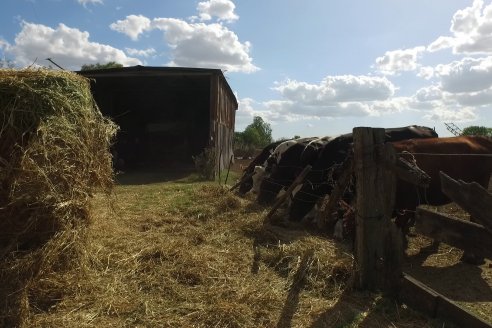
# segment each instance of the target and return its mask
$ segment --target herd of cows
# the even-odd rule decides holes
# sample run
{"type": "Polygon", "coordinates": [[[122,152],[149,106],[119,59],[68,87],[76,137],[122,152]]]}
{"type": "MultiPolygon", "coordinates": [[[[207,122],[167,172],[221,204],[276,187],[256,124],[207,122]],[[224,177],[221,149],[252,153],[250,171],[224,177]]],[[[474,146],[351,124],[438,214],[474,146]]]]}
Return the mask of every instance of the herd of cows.
{"type": "MultiPolygon", "coordinates": [[[[320,200],[331,193],[342,166],[352,150],[353,138],[351,133],[333,137],[317,137],[297,139],[275,142],[265,147],[262,151],[243,171],[243,176],[239,185],[239,193],[243,195],[249,192],[255,193],[257,202],[264,205],[272,204],[283,190],[289,187],[305,166],[311,165],[312,169],[301,184],[293,192],[288,205],[288,220],[298,221],[311,216],[317,209],[320,200]]],[[[420,169],[430,175],[430,185],[423,189],[402,180],[397,181],[395,208],[396,223],[401,227],[406,227],[410,216],[419,204],[442,205],[449,202],[440,187],[439,170],[454,178],[468,182],[475,181],[487,189],[492,169],[492,139],[479,136],[467,136],[440,138],[432,128],[418,126],[407,126],[409,127],[385,129],[385,141],[391,143],[399,156],[410,156],[420,169]]],[[[354,194],[347,189],[344,199],[350,204],[354,194]]]]}

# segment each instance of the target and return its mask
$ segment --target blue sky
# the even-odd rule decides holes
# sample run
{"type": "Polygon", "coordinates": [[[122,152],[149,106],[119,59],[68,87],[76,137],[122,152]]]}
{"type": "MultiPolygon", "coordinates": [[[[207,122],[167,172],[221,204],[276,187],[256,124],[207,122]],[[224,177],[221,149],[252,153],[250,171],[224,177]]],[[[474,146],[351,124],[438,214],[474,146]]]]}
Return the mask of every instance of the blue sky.
{"type": "Polygon", "coordinates": [[[274,138],[299,136],[322,136],[349,132],[355,126],[392,127],[414,124],[435,127],[440,136],[449,136],[443,122],[452,122],[463,128],[470,125],[492,126],[492,4],[490,0],[411,0],[351,0],[337,1],[315,0],[204,0],[3,0],[0,13],[0,58],[21,67],[32,65],[49,66],[48,57],[67,69],[78,70],[82,65],[115,61],[125,65],[174,66],[218,68],[223,70],[240,103],[236,118],[236,130],[241,131],[257,114],[272,124],[274,138]]]}

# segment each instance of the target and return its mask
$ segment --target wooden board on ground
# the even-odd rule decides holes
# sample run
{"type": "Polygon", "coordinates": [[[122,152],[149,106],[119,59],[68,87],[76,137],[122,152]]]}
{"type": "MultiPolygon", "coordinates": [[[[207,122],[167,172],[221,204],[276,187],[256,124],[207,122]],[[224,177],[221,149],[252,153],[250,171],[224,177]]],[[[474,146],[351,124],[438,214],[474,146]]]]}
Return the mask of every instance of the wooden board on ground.
{"type": "Polygon", "coordinates": [[[455,180],[442,172],[440,172],[440,179],[443,193],[465,210],[470,213],[474,219],[485,227],[488,231],[492,233],[492,195],[484,188],[476,182],[468,183],[461,180],[455,180]]]}
{"type": "Polygon", "coordinates": [[[404,274],[402,285],[400,292],[400,300],[411,307],[422,312],[431,317],[436,318],[440,318],[447,322],[451,323],[460,327],[477,328],[492,328],[492,325],[474,315],[468,311],[462,308],[444,296],[433,290],[429,287],[407,274],[404,274]]]}
{"type": "Polygon", "coordinates": [[[455,218],[451,216],[433,211],[422,207],[418,207],[415,216],[416,222],[415,227],[418,232],[424,235],[458,248],[472,252],[483,257],[492,258],[492,240],[490,232],[481,225],[455,218]]]}

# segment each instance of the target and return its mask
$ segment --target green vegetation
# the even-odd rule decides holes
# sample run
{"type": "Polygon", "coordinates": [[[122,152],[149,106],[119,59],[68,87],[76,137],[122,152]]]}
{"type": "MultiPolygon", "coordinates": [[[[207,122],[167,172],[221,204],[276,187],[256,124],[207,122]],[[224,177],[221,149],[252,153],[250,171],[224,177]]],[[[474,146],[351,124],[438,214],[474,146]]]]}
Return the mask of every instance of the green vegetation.
{"type": "Polygon", "coordinates": [[[96,70],[112,68],[119,68],[123,67],[123,65],[113,61],[112,61],[105,64],[95,63],[97,64],[86,64],[82,65],[81,70],[81,71],[92,70],[96,70]]]}
{"type": "Polygon", "coordinates": [[[327,235],[294,224],[276,225],[263,222],[268,209],[258,205],[249,198],[241,198],[227,190],[235,181],[229,177],[229,187],[200,180],[198,175],[169,177],[169,173],[157,170],[120,176],[114,191],[114,201],[111,208],[102,194],[96,194],[93,200],[91,224],[87,232],[87,241],[81,251],[89,259],[83,267],[74,267],[49,278],[57,283],[56,289],[42,281],[35,286],[43,290],[52,302],[28,312],[23,327],[324,327],[396,327],[419,328],[442,327],[442,322],[433,322],[403,305],[382,297],[378,294],[350,290],[350,277],[353,259],[349,243],[337,243],[327,235]],[[52,293],[61,289],[62,293],[52,293]]]}
{"type": "Polygon", "coordinates": [[[269,144],[273,141],[272,134],[272,129],[269,123],[265,122],[261,117],[255,116],[252,123],[246,127],[243,132],[235,132],[234,139],[234,151],[237,156],[252,156],[255,152],[256,149],[262,148],[269,144]]]}
{"type": "Polygon", "coordinates": [[[490,128],[483,126],[470,126],[463,129],[462,135],[467,136],[476,135],[492,137],[492,128],[490,128]]]}
{"type": "Polygon", "coordinates": [[[195,164],[196,171],[202,179],[209,180],[213,180],[215,177],[215,150],[212,146],[212,148],[205,148],[201,154],[192,157],[195,164]]]}

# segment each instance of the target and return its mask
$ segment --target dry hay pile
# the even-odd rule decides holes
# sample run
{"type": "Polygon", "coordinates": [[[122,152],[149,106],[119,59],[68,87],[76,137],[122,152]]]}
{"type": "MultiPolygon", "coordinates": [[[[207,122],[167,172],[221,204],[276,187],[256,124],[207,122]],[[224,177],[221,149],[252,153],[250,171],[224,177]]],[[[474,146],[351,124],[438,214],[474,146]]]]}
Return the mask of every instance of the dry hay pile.
{"type": "Polygon", "coordinates": [[[89,201],[93,193],[101,187],[108,194],[114,181],[109,146],[117,129],[115,125],[101,115],[92,97],[88,80],[74,73],[62,71],[38,70],[10,70],[0,70],[0,253],[1,301],[0,326],[22,326],[29,316],[36,312],[45,311],[65,293],[70,292],[69,278],[60,273],[67,272],[71,268],[84,266],[84,245],[87,226],[90,220],[89,201]]]}
{"type": "Polygon", "coordinates": [[[91,259],[83,279],[76,282],[79,288],[74,294],[64,298],[48,312],[41,313],[30,320],[31,327],[266,327],[429,327],[425,319],[409,317],[409,311],[369,294],[346,292],[352,265],[352,256],[346,251],[348,247],[298,225],[286,226],[263,223],[268,209],[232,194],[215,183],[181,181],[116,186],[114,212],[105,205],[104,197],[97,195],[94,199],[94,216],[88,234],[91,259]]]}

